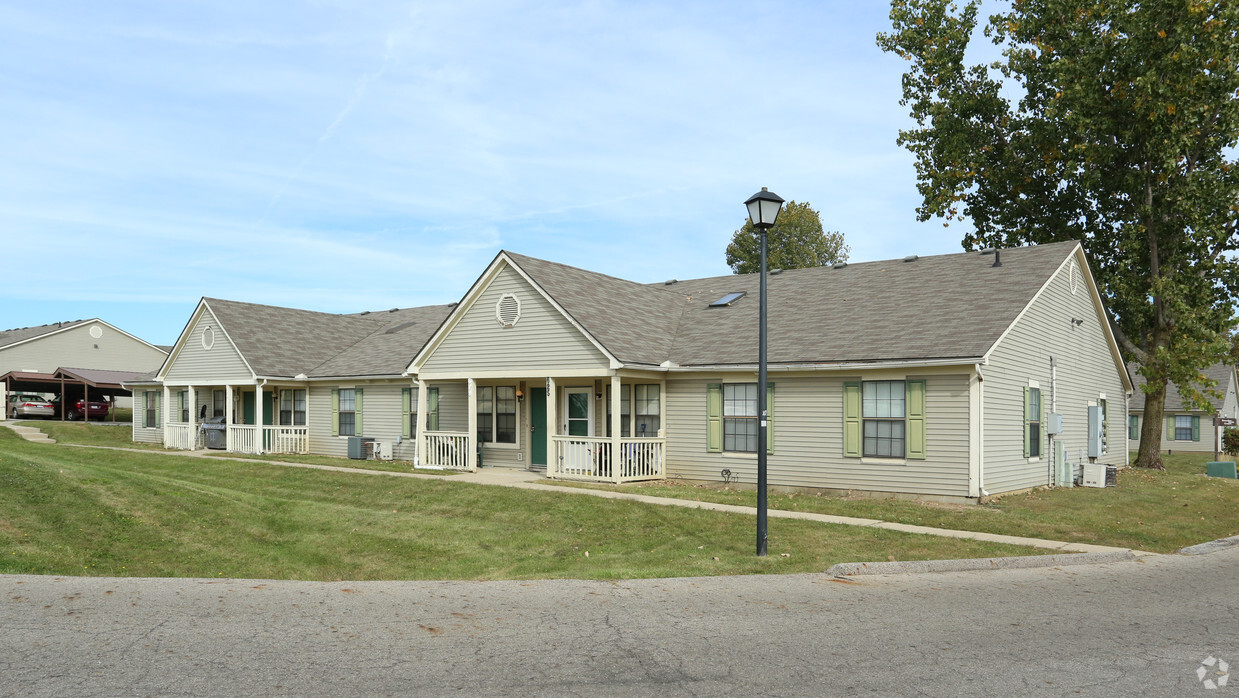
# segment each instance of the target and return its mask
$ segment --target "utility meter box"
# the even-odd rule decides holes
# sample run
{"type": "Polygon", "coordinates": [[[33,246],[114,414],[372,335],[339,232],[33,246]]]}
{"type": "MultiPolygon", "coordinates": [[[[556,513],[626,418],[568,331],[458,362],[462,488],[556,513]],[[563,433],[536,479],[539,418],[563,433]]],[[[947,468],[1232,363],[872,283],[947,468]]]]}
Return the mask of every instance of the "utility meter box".
{"type": "Polygon", "coordinates": [[[1102,412],[1100,406],[1088,406],[1088,430],[1087,435],[1088,439],[1087,444],[1088,457],[1095,458],[1102,456],[1102,412]]]}
{"type": "Polygon", "coordinates": [[[1047,417],[1047,434],[1054,435],[1062,434],[1062,423],[1063,425],[1062,415],[1058,413],[1050,413],[1047,417]]]}

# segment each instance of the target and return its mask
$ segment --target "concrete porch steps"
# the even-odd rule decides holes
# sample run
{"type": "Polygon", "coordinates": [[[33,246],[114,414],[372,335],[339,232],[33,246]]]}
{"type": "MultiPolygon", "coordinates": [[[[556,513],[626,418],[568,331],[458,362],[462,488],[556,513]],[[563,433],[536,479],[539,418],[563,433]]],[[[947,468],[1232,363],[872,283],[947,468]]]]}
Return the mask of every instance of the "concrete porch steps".
{"type": "Polygon", "coordinates": [[[16,432],[25,440],[36,443],[40,443],[55,444],[56,442],[37,428],[27,426],[17,425],[10,422],[0,422],[2,425],[6,426],[16,432]]]}

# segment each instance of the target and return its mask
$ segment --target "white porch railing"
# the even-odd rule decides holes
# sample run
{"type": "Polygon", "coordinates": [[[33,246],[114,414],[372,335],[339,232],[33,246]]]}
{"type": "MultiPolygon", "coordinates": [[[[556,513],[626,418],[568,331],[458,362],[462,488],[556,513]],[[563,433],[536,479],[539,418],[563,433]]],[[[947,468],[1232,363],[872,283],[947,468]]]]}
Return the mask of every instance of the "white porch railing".
{"type": "Polygon", "coordinates": [[[623,438],[620,445],[621,456],[620,460],[619,481],[624,482],[665,478],[665,438],[623,438]]]}
{"type": "Polygon", "coordinates": [[[231,437],[231,452],[249,454],[258,454],[258,427],[251,425],[229,425],[228,429],[231,437]]]}
{"type": "Polygon", "coordinates": [[[553,435],[554,454],[548,467],[548,476],[554,478],[605,481],[609,480],[610,466],[610,440],[603,438],[553,435]]]}
{"type": "Polygon", "coordinates": [[[552,437],[555,447],[555,455],[549,468],[548,476],[553,478],[618,483],[642,480],[661,479],[665,476],[664,457],[666,440],[659,438],[623,438],[619,443],[619,459],[614,458],[612,440],[604,437],[582,437],[557,435],[552,437]],[[618,459],[618,468],[614,467],[618,459]]]}
{"type": "Polygon", "coordinates": [[[304,426],[263,426],[263,451],[269,453],[294,454],[302,454],[307,453],[309,448],[308,427],[304,426]]]}
{"type": "Polygon", "coordinates": [[[165,425],[164,432],[164,444],[167,449],[194,450],[197,444],[197,431],[195,427],[187,423],[170,422],[165,425]]]}
{"type": "Polygon", "coordinates": [[[453,432],[425,432],[426,447],[424,467],[463,470],[469,470],[469,450],[473,441],[467,433],[453,432]]]}

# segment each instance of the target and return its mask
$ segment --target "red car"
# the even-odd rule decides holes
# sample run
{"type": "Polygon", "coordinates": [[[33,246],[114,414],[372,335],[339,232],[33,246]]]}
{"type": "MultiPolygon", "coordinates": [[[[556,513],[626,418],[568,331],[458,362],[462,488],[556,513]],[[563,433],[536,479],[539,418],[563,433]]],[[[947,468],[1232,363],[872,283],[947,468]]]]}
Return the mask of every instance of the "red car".
{"type": "MultiPolygon", "coordinates": [[[[68,410],[65,418],[71,421],[83,419],[83,412],[88,411],[88,418],[92,420],[100,420],[107,417],[109,413],[109,404],[104,401],[90,401],[88,407],[84,407],[84,401],[80,399],[69,404],[68,410]]],[[[51,401],[57,417],[62,414],[60,396],[55,396],[51,401]]]]}

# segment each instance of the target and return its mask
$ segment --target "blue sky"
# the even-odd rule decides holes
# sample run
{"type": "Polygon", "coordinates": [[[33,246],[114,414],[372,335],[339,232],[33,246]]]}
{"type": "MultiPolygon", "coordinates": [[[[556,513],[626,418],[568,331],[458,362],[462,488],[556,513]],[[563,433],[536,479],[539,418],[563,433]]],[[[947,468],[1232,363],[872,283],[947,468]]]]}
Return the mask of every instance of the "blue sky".
{"type": "Polygon", "coordinates": [[[844,232],[854,261],[959,251],[964,228],[917,222],[914,162],[894,141],[911,122],[898,102],[903,61],[876,48],[874,35],[890,27],[883,2],[284,2],[27,2],[0,4],[0,256],[0,329],[97,316],[156,344],[172,344],[202,295],[343,313],[457,301],[501,248],[644,282],[728,273],[722,250],[745,217],[742,201],[762,186],[819,209],[825,228],[844,232]]]}

